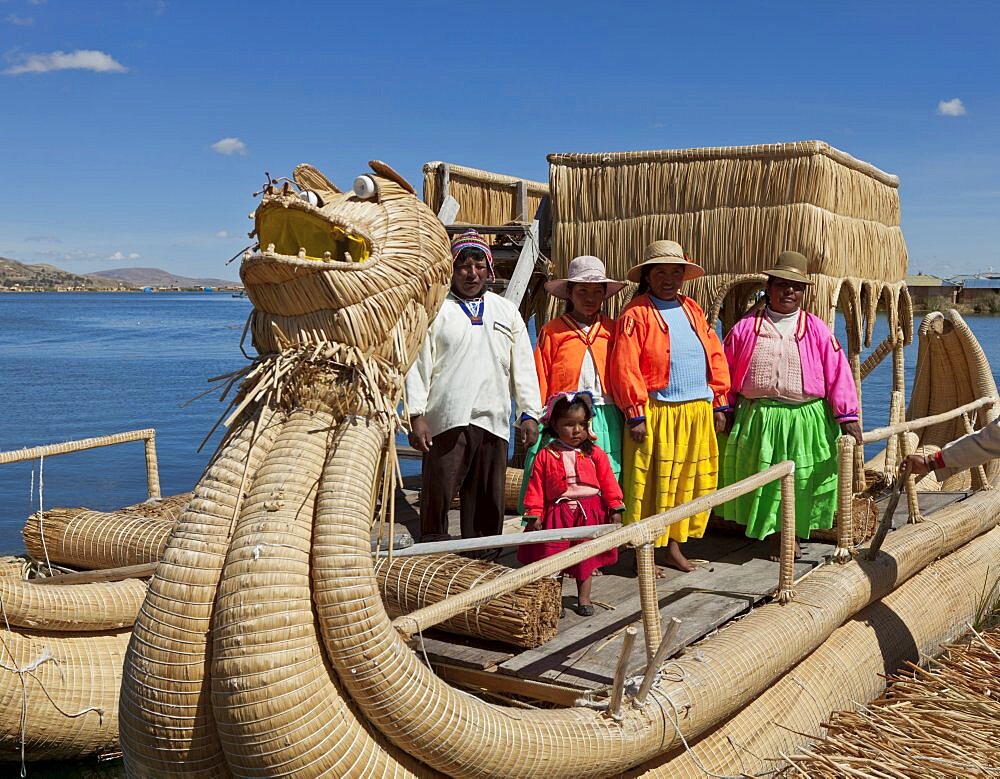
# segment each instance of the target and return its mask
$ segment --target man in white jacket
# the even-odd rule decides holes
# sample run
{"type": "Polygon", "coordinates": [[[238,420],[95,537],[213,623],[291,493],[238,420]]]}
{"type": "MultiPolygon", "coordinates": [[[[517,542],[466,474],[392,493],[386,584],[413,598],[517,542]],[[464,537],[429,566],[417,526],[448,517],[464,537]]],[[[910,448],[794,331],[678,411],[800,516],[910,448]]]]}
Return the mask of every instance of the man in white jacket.
{"type": "Polygon", "coordinates": [[[529,448],[537,438],[542,405],[529,337],[524,322],[514,304],[484,289],[487,280],[494,278],[490,247],[473,229],[452,240],[453,274],[450,291],[430,329],[421,350],[407,376],[405,385],[410,423],[409,444],[424,453],[420,507],[422,541],[448,539],[448,511],[454,495],[459,493],[461,534],[465,538],[501,534],[504,514],[504,491],[512,399],[516,405],[515,416],[524,445],[529,448]]]}

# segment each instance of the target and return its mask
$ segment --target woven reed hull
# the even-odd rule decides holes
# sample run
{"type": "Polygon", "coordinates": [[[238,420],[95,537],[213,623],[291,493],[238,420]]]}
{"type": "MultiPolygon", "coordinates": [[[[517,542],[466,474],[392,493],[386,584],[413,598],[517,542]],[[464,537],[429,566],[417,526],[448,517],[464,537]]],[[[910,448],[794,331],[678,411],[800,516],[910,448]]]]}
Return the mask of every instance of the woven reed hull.
{"type": "MultiPolygon", "coordinates": [[[[940,646],[964,634],[981,604],[984,582],[995,581],[997,562],[1000,558],[1000,528],[995,528],[931,565],[890,594],[859,612],[831,635],[828,640],[741,711],[690,745],[692,750],[624,774],[630,777],[703,777],[706,771],[727,775],[768,773],[782,764],[781,756],[795,752],[812,738],[821,736],[832,712],[853,709],[878,697],[885,689],[884,675],[901,668],[907,661],[916,663],[939,652],[940,646]]],[[[994,511],[1000,510],[1000,501],[994,499],[994,511]]]]}
{"type": "Polygon", "coordinates": [[[30,760],[69,759],[118,749],[118,706],[123,660],[130,635],[130,631],[78,633],[72,634],[1,629],[4,671],[0,672],[0,760],[20,760],[22,699],[24,703],[25,759],[30,760]],[[19,674],[11,671],[11,667],[30,669],[30,673],[19,674]]]}

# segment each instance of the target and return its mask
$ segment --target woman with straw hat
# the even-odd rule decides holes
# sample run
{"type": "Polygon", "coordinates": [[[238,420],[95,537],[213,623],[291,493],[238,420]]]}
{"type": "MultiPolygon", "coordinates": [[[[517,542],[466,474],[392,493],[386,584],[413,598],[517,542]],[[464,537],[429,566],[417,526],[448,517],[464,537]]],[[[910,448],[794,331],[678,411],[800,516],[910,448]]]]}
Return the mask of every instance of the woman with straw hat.
{"type": "MultiPolygon", "coordinates": [[[[843,431],[861,443],[857,392],[848,361],[832,332],[822,320],[801,308],[805,290],[810,284],[807,259],[799,252],[785,251],[778,256],[775,266],[767,270],[766,306],[740,320],[726,336],[724,347],[732,378],[730,402],[735,405],[735,420],[723,450],[720,486],[731,484],[784,460],[795,461],[796,536],[807,539],[811,530],[832,528],[837,494],[837,440],[843,431]]],[[[780,483],[774,482],[716,508],[721,517],[746,525],[746,536],[760,540],[772,535],[772,559],[777,559],[780,522],[780,483]]]]}
{"type": "MultiPolygon", "coordinates": [[[[546,400],[560,393],[579,391],[589,392],[593,399],[590,426],[597,443],[607,455],[616,479],[620,479],[623,425],[622,413],[614,404],[608,370],[610,344],[614,329],[614,321],[601,312],[604,302],[623,288],[625,284],[607,277],[603,262],[595,256],[579,256],[569,263],[566,279],[549,280],[544,288],[554,297],[567,301],[563,315],[546,323],[539,332],[534,355],[541,399],[546,400]]],[[[521,495],[522,502],[537,452],[551,439],[539,440],[526,453],[521,495]]]]}
{"type": "MultiPolygon", "coordinates": [[[[626,504],[625,523],[634,522],[716,490],[718,469],[717,431],[724,429],[728,407],[729,372],[718,335],[708,326],[704,312],[692,299],[679,293],[683,281],[704,275],[703,269],[685,256],[679,243],[660,239],[647,246],[642,262],[630,269],[626,277],[640,286],[618,319],[611,363],[611,379],[629,431],[624,441],[623,484],[626,504]]],[[[681,553],[680,544],[690,538],[703,536],[709,512],[703,512],[673,525],[654,542],[656,547],[667,547],[666,564],[687,573],[696,567],[681,553]]],[[[657,577],[664,574],[656,567],[657,577]]]]}

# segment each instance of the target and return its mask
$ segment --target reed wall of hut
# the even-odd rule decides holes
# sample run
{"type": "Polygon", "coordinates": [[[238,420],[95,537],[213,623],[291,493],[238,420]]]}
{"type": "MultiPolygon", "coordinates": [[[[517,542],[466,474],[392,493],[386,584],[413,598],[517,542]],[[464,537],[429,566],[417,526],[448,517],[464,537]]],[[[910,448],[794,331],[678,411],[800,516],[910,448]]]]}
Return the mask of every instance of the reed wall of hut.
{"type": "MultiPolygon", "coordinates": [[[[898,179],[819,140],[784,144],[614,153],[549,154],[551,202],[551,257],[556,275],[564,273],[573,256],[592,253],[604,259],[611,277],[623,278],[650,241],[665,238],[679,241],[688,255],[704,268],[707,276],[687,284],[685,291],[726,321],[725,302],[730,292],[745,302],[764,281],[760,273],[771,265],[782,250],[797,250],[809,258],[815,283],[804,305],[830,323],[839,307],[860,337],[870,338],[870,318],[881,303],[895,328],[908,257],[901,230],[898,179]]],[[[632,293],[628,288],[610,305],[615,314],[632,293]]],[[[911,336],[909,325],[904,325],[907,341],[911,336]]]]}

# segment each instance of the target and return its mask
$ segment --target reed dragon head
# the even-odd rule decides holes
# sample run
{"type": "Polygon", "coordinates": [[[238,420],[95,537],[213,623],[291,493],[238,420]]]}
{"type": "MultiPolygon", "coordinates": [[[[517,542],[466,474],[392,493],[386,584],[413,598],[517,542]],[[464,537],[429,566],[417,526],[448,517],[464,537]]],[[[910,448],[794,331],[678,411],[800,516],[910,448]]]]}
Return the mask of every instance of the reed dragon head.
{"type": "Polygon", "coordinates": [[[295,169],[292,181],[270,180],[253,215],[258,249],[245,255],[240,274],[255,309],[252,324],[253,345],[262,356],[295,348],[313,348],[333,345],[373,355],[404,372],[414,356],[428,324],[446,294],[451,271],[448,238],[439,220],[416,196],[411,186],[388,165],[372,160],[372,173],[358,177],[354,191],[342,192],[314,167],[302,163],[295,169]]]}

